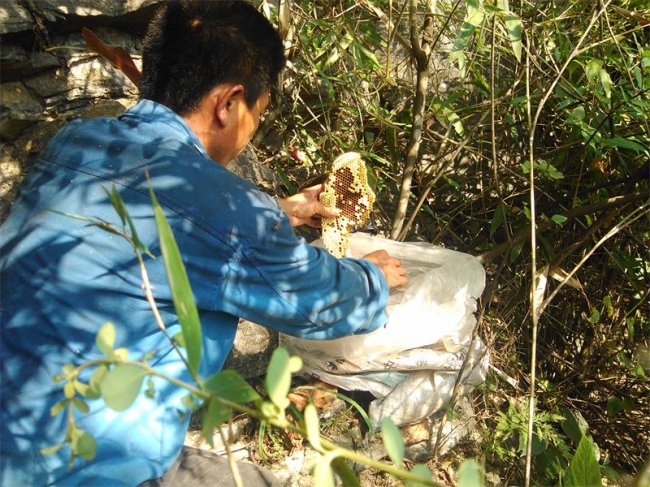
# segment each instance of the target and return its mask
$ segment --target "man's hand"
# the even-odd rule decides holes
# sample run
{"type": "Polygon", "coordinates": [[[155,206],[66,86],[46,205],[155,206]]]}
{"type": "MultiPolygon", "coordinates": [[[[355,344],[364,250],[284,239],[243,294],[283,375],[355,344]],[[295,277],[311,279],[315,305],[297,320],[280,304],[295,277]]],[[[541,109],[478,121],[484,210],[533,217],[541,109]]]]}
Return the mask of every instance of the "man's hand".
{"type": "Polygon", "coordinates": [[[304,224],[316,228],[320,228],[321,224],[321,217],[333,218],[339,215],[340,210],[326,207],[319,201],[318,197],[322,189],[322,185],[318,185],[307,188],[291,197],[283,199],[278,199],[278,203],[281,208],[287,215],[292,226],[296,227],[304,224]]]}
{"type": "Polygon", "coordinates": [[[389,287],[396,287],[398,288],[405,287],[408,282],[408,278],[406,270],[399,259],[391,257],[385,250],[378,250],[361,257],[364,259],[375,263],[380,269],[388,283],[389,287]]]}

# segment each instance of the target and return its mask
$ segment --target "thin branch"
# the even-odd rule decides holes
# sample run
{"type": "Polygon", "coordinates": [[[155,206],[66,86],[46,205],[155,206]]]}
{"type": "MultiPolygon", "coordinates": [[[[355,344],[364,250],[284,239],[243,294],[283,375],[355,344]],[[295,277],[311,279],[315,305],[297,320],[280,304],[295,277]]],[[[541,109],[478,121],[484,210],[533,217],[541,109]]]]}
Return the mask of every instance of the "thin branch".
{"type": "Polygon", "coordinates": [[[413,116],[411,133],[407,149],[406,161],[401,180],[397,206],[392,225],[391,238],[396,239],[400,234],[404,221],[411,193],[411,187],[413,176],[418,159],[419,151],[422,135],[426,97],[429,81],[428,69],[431,49],[430,41],[433,28],[433,17],[431,12],[426,13],[421,31],[422,45],[420,45],[419,33],[417,27],[417,0],[411,0],[409,16],[412,49],[417,72],[416,91],[413,106],[413,116]]]}
{"type": "MultiPolygon", "coordinates": [[[[591,214],[605,211],[639,200],[644,200],[650,197],[650,190],[646,190],[639,192],[631,193],[606,199],[590,205],[580,207],[576,207],[566,212],[559,214],[568,219],[576,218],[591,214]]],[[[505,242],[486,252],[477,257],[480,262],[485,265],[490,263],[500,256],[508,252],[513,246],[525,243],[529,237],[530,229],[523,229],[509,242],[505,242]]],[[[556,226],[556,222],[542,222],[538,224],[538,231],[542,231],[556,226]]]]}
{"type": "Polygon", "coordinates": [[[597,249],[609,239],[634,222],[648,213],[648,207],[650,204],[645,204],[638,208],[628,215],[625,216],[620,224],[616,225],[592,247],[574,267],[547,298],[543,302],[540,306],[538,312],[540,315],[552,300],[562,288],[571,278],[593,254],[597,249]]]}

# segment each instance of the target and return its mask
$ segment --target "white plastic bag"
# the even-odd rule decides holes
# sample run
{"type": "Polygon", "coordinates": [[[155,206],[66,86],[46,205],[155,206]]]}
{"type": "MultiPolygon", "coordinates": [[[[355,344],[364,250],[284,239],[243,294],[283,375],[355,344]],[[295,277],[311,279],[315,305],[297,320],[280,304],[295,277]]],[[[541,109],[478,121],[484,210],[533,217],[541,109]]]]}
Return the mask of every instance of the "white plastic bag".
{"type": "Polygon", "coordinates": [[[292,354],[301,356],[304,363],[303,372],[344,389],[369,391],[377,398],[371,405],[369,413],[374,424],[378,426],[383,418],[389,416],[399,426],[419,421],[432,414],[448,402],[465,357],[470,356],[462,378],[463,387],[460,393],[466,393],[485,380],[489,360],[484,346],[478,338],[469,348],[475,323],[476,300],[484,290],[485,276],[483,267],[473,256],[427,244],[398,242],[356,233],[350,236],[350,249],[352,257],[361,257],[375,250],[384,249],[392,256],[401,259],[409,275],[409,284],[404,290],[392,290],[387,309],[390,318],[385,326],[371,333],[326,341],[307,340],[281,335],[280,342],[292,354]]]}

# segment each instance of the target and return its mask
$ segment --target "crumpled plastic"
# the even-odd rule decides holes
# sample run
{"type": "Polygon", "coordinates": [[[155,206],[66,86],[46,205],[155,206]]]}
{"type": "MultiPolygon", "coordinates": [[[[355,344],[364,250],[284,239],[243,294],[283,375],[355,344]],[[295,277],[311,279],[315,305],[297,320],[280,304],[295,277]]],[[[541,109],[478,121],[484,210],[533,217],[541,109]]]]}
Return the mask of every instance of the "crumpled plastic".
{"type": "Polygon", "coordinates": [[[386,325],[370,333],[326,341],[306,340],[280,334],[280,344],[292,354],[300,356],[304,364],[301,374],[314,377],[348,391],[357,390],[372,392],[376,399],[370,404],[369,417],[377,428],[385,417],[389,417],[399,426],[418,422],[438,411],[449,402],[464,361],[469,356],[462,374],[459,397],[469,392],[485,380],[489,364],[487,349],[478,337],[472,338],[476,322],[476,302],[485,287],[485,271],[474,256],[424,243],[403,243],[359,233],[350,235],[350,252],[352,257],[361,257],[375,250],[384,249],[392,256],[399,258],[409,274],[409,284],[403,289],[391,289],[387,310],[389,317],[386,325]]]}

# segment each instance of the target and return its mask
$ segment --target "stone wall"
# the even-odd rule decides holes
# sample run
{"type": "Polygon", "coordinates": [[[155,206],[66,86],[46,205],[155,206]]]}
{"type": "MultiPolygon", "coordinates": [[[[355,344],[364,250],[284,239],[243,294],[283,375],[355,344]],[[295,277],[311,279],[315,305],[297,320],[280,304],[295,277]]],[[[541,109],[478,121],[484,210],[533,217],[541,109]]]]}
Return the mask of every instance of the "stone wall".
{"type": "MultiPolygon", "coordinates": [[[[74,119],[117,115],[137,102],[137,87],[106,60],[88,50],[81,34],[82,27],[90,28],[106,44],[122,46],[131,53],[136,65],[140,66],[141,41],[148,23],[161,2],[157,0],[0,0],[0,224],[6,217],[20,182],[37,156],[60,127],[74,119]]],[[[252,324],[242,326],[228,364],[248,378],[264,372],[271,349],[277,342],[277,335],[252,324]]],[[[278,191],[279,183],[273,171],[260,163],[250,147],[228,168],[274,193],[278,191]]]]}
{"type": "Polygon", "coordinates": [[[105,43],[121,45],[134,55],[135,62],[139,63],[142,35],[160,0],[109,1],[105,0],[40,0],[30,1],[0,2],[0,139],[2,143],[0,161],[0,221],[3,221],[14,198],[19,183],[32,162],[59,128],[72,119],[116,115],[137,101],[137,88],[119,71],[115,69],[106,61],[87,49],[81,34],[81,27],[91,28],[105,43]]]}

